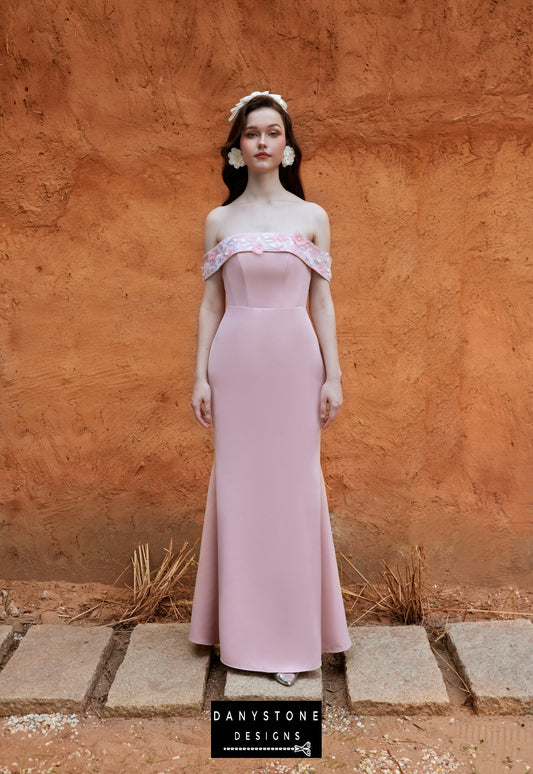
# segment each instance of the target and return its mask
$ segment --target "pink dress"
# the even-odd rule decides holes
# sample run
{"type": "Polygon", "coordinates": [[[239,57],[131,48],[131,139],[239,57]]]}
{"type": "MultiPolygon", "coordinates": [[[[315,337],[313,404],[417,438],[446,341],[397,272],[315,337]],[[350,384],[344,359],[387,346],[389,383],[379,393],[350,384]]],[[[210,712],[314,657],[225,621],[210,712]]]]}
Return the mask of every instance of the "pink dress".
{"type": "Polygon", "coordinates": [[[321,652],[342,652],[351,646],[343,606],[320,460],[319,401],[325,374],[319,343],[306,308],[312,270],[330,280],[330,257],[300,234],[254,233],[228,237],[204,256],[204,279],[221,269],[226,296],[226,309],[210,349],[207,377],[211,385],[215,457],[209,484],[189,638],[197,644],[219,644],[223,664],[240,669],[264,672],[299,672],[321,668],[321,652]]]}

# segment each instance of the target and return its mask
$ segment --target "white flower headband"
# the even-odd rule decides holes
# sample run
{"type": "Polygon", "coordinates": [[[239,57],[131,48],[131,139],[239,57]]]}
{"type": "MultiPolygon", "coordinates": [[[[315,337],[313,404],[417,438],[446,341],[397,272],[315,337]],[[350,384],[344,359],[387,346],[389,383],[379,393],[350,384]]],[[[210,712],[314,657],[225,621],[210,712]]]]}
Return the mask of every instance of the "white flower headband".
{"type": "Polygon", "coordinates": [[[255,91],[244,97],[232,108],[230,116],[228,120],[231,122],[234,120],[241,108],[253,98],[259,96],[269,96],[281,106],[285,112],[287,109],[287,104],[279,94],[272,94],[268,91],[258,92],[260,91],[255,91]]]}

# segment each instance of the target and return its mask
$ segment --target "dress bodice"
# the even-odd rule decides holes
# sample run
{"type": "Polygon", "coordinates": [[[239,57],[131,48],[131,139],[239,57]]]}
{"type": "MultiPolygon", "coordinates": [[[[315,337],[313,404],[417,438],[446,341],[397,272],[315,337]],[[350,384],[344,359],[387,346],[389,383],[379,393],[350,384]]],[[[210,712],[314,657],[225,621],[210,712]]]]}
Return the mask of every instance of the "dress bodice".
{"type": "Polygon", "coordinates": [[[306,306],[312,269],[329,281],[331,274],[331,261],[330,256],[300,234],[291,235],[276,233],[238,234],[223,240],[204,256],[204,280],[221,268],[227,305],[276,308],[306,306]]]}

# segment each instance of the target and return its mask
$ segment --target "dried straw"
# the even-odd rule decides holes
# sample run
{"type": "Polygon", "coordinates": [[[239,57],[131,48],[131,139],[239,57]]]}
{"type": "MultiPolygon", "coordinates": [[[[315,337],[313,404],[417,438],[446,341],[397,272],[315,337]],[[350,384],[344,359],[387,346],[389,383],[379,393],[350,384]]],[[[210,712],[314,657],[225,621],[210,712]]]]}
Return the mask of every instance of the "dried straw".
{"type": "Polygon", "coordinates": [[[396,620],[406,625],[420,623],[424,620],[427,603],[423,588],[423,574],[425,567],[423,551],[419,545],[411,549],[411,556],[405,563],[403,569],[397,566],[395,573],[384,559],[382,562],[385,569],[379,573],[384,581],[389,593],[387,597],[388,607],[392,620],[396,620]]]}
{"type": "Polygon", "coordinates": [[[159,567],[151,571],[149,544],[140,545],[132,556],[133,580],[132,596],[118,622],[120,624],[134,624],[172,617],[180,621],[185,618],[184,609],[190,609],[193,601],[182,598],[185,588],[182,582],[183,576],[196,564],[195,553],[196,543],[188,549],[188,541],[184,542],[178,553],[173,555],[172,540],[170,540],[169,548],[165,550],[165,554],[159,567]]]}
{"type": "Polygon", "coordinates": [[[357,593],[343,586],[342,590],[345,595],[354,598],[352,610],[359,601],[365,602],[370,605],[353,623],[356,623],[370,614],[378,612],[387,614],[392,621],[396,621],[406,625],[420,623],[424,621],[427,608],[427,602],[424,590],[424,581],[423,577],[425,566],[422,546],[412,547],[410,559],[404,560],[404,567],[397,565],[394,571],[384,559],[381,563],[384,569],[379,572],[384,584],[385,593],[375,584],[368,580],[342,552],[341,556],[349,566],[364,582],[362,589],[357,593]]]}
{"type": "MultiPolygon", "coordinates": [[[[189,548],[186,540],[177,554],[173,554],[172,538],[160,566],[152,571],[151,566],[149,544],[140,545],[135,551],[131,560],[133,572],[133,587],[128,587],[132,593],[128,600],[114,600],[110,598],[102,598],[93,606],[70,619],[70,622],[86,617],[95,611],[108,605],[119,609],[115,623],[119,625],[134,625],[138,623],[171,618],[178,620],[188,620],[192,606],[192,599],[188,598],[190,594],[190,584],[185,582],[186,574],[197,564],[195,550],[197,541],[189,548]]],[[[126,567],[119,578],[127,571],[126,567]]]]}

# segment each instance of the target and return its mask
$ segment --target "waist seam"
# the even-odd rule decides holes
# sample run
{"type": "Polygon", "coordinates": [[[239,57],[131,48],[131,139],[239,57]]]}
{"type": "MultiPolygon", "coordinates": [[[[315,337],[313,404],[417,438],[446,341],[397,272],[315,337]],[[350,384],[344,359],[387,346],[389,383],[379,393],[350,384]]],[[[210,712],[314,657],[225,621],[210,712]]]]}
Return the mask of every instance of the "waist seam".
{"type": "Polygon", "coordinates": [[[239,309],[266,310],[264,311],[273,310],[302,310],[307,311],[306,306],[303,305],[297,306],[266,307],[245,305],[244,305],[226,304],[226,310],[231,309],[239,309]]]}

